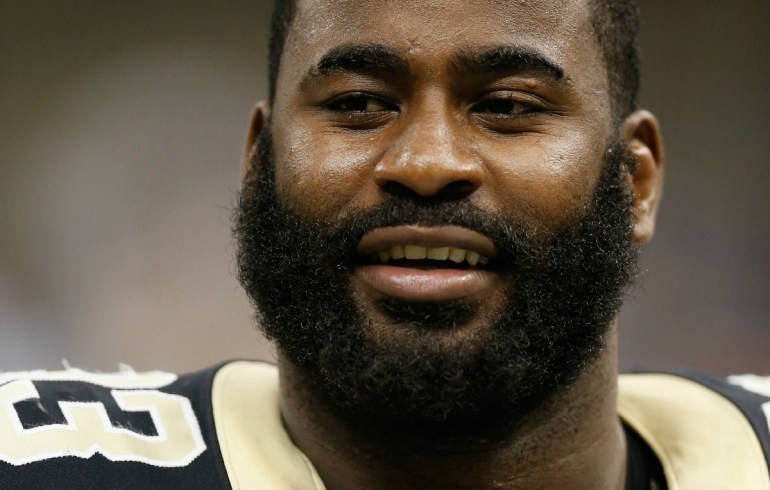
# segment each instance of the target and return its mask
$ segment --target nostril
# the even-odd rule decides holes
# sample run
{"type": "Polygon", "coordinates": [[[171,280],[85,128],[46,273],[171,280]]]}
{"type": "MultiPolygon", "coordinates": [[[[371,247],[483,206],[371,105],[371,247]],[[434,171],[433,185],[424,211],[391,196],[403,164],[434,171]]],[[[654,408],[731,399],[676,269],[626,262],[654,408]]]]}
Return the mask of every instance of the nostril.
{"type": "Polygon", "coordinates": [[[446,199],[461,199],[466,197],[473,193],[479,186],[470,180],[457,180],[449,183],[441,190],[441,195],[446,199]]]}
{"type": "Polygon", "coordinates": [[[411,187],[396,181],[391,180],[382,183],[381,187],[384,192],[388,194],[409,199],[432,200],[457,200],[465,198],[472,194],[478,187],[475,183],[469,180],[461,180],[451,181],[436,192],[428,194],[421,193],[411,187]]]}
{"type": "Polygon", "coordinates": [[[421,197],[416,191],[405,185],[399,182],[390,180],[382,183],[381,187],[384,192],[388,194],[400,197],[411,199],[417,199],[421,197]]]}

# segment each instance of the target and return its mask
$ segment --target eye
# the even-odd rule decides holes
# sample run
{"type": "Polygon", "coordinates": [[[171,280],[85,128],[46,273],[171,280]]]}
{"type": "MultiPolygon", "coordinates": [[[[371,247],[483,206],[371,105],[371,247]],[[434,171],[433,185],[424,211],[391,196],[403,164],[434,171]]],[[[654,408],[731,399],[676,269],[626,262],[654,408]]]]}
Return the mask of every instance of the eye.
{"type": "Polygon", "coordinates": [[[327,121],[333,125],[345,129],[357,131],[367,131],[385,127],[397,117],[400,109],[398,105],[383,98],[367,92],[347,92],[331,98],[322,104],[327,121]]]}
{"type": "Polygon", "coordinates": [[[338,96],[329,101],[326,105],[326,109],[337,112],[367,113],[390,112],[399,110],[397,106],[388,102],[381,98],[367,93],[357,92],[359,93],[351,93],[338,96]]]}
{"type": "Polygon", "coordinates": [[[539,108],[532,102],[526,101],[509,94],[493,94],[474,104],[472,111],[485,115],[504,116],[518,116],[538,112],[539,108]]]}

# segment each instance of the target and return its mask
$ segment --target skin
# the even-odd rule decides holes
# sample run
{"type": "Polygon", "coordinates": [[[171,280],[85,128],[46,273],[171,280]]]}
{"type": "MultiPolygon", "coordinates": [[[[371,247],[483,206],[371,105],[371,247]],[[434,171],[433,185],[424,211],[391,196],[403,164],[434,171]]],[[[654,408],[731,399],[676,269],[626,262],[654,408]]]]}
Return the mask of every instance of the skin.
{"type": "MultiPolygon", "coordinates": [[[[607,145],[617,133],[627,142],[639,165],[628,179],[634,192],[635,240],[645,242],[651,238],[661,189],[663,156],[658,123],[648,111],[635,111],[616,127],[611,113],[607,73],[591,29],[585,0],[517,2],[488,0],[370,1],[299,1],[298,13],[284,49],[274,105],[262,102],[256,106],[248,138],[245,170],[253,159],[256,139],[269,123],[273,134],[279,199],[307,218],[337,220],[352,210],[374,206],[393,193],[407,193],[417,199],[468,199],[481,208],[518,217],[539,237],[557,229],[591,200],[607,145]],[[490,74],[453,69],[452,61],[460,52],[503,45],[536,52],[564,70],[560,79],[532,69],[490,74]],[[335,72],[325,76],[307,76],[322,57],[335,47],[375,43],[386,46],[408,64],[407,72],[394,75],[392,69],[369,73],[335,72]]],[[[311,459],[329,490],[404,488],[426,489],[497,488],[623,489],[625,473],[625,441],[615,411],[617,364],[617,326],[612,324],[604,351],[573,385],[527,417],[503,443],[452,449],[435,447],[428,441],[406,440],[338,416],[316,396],[298,368],[279,358],[283,417],[294,442],[311,459]]],[[[489,314],[504,307],[503,283],[493,273],[480,292],[473,292],[474,316],[461,328],[433,333],[433,341],[468,349],[488,324],[489,314]]],[[[374,305],[379,293],[355,274],[351,285],[355,300],[371,321],[370,334],[380,342],[420,342],[420,335],[394,326],[374,305]]]]}

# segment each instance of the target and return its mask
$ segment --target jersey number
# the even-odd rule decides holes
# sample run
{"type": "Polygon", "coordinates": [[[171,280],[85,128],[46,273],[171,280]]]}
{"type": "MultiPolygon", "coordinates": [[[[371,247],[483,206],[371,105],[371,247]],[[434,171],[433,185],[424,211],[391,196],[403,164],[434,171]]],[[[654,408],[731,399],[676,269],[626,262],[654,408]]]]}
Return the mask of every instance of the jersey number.
{"type": "Polygon", "coordinates": [[[206,449],[195,414],[188,399],[182,396],[163,392],[153,389],[114,389],[101,383],[96,389],[104,390],[103,396],[110,396],[123,412],[141,412],[149,415],[155,428],[155,434],[148,435],[126,428],[114,425],[108,415],[104,404],[98,401],[57,401],[65,423],[44,424],[32,427],[24,426],[14,405],[19,402],[33,400],[42,405],[40,395],[33,382],[28,379],[20,379],[0,385],[0,460],[16,466],[54,458],[68,456],[89,458],[98,453],[113,461],[133,461],[164,467],[175,467],[186,466],[206,449]]]}

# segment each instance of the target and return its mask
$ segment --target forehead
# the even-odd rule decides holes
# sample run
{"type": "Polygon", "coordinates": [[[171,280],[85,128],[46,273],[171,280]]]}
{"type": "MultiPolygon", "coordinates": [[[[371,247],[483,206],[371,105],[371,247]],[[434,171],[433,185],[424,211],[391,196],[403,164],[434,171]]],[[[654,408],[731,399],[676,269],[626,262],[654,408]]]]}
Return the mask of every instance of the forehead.
{"type": "Polygon", "coordinates": [[[333,47],[346,44],[385,44],[409,58],[411,62],[448,60],[458,49],[496,45],[512,45],[540,53],[562,66],[569,78],[601,75],[594,83],[605,82],[606,75],[589,17],[588,0],[297,0],[297,12],[284,48],[281,73],[291,76],[291,71],[306,69],[333,47]]]}

